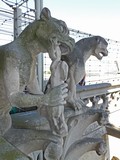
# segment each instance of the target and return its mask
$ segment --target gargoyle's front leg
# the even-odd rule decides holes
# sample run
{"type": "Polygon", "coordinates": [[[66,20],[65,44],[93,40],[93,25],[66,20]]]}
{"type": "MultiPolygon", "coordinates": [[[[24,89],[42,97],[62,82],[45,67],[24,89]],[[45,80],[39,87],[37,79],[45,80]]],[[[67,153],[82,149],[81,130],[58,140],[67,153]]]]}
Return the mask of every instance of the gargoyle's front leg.
{"type": "Polygon", "coordinates": [[[70,107],[74,109],[75,111],[80,110],[84,105],[85,107],[85,104],[81,99],[77,97],[76,92],[76,83],[77,85],[80,79],[81,75],[80,71],[78,72],[76,65],[74,65],[70,67],[69,76],[68,84],[68,88],[69,92],[68,91],[68,96],[67,101],[69,105],[70,103],[70,107]]]}
{"type": "MultiPolygon", "coordinates": [[[[79,111],[83,106],[84,108],[85,104],[80,98],[77,98],[76,92],[74,95],[72,91],[71,93],[71,90],[69,90],[68,95],[67,101],[71,108],[73,108],[76,112],[78,110],[79,111]]],[[[75,86],[76,88],[76,85],[75,86]]]]}
{"type": "Polygon", "coordinates": [[[10,95],[10,101],[12,106],[15,106],[21,108],[25,108],[35,106],[39,107],[44,106],[51,106],[64,105],[66,103],[65,98],[69,95],[67,94],[68,90],[66,87],[67,87],[67,83],[66,85],[65,83],[60,85],[56,87],[55,87],[45,94],[37,95],[33,95],[28,93],[20,92],[15,92],[10,95]]]}
{"type": "Polygon", "coordinates": [[[30,75],[29,80],[26,86],[28,92],[34,94],[39,94],[43,93],[41,92],[37,77],[36,68],[36,56],[32,55],[32,64],[30,70],[30,75]]]}

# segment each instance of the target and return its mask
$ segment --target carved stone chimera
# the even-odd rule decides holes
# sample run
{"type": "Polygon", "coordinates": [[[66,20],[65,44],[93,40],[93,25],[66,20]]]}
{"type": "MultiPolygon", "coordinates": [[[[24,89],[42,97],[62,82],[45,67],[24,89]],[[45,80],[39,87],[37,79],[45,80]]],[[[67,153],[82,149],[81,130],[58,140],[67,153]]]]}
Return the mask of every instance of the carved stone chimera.
{"type": "MultiPolygon", "coordinates": [[[[96,56],[98,59],[102,59],[101,52],[103,56],[107,56],[108,53],[107,48],[107,43],[105,39],[99,36],[95,36],[81,40],[75,44],[74,40],[69,36],[69,31],[64,21],[53,18],[48,8],[43,8],[40,16],[40,20],[35,21],[28,26],[20,35],[16,40],[6,45],[0,47],[0,54],[1,58],[0,69],[0,157],[3,160],[31,160],[29,154],[35,151],[42,151],[43,155],[39,153],[36,160],[83,160],[86,156],[88,160],[90,159],[86,155],[92,155],[92,158],[97,157],[98,160],[109,159],[109,150],[107,136],[110,129],[113,130],[112,126],[109,125],[108,97],[113,91],[110,84],[105,84],[89,86],[76,87],[78,83],[85,74],[85,61],[92,55],[96,56]],[[52,62],[50,67],[51,73],[50,82],[45,94],[40,91],[36,74],[36,56],[41,52],[48,52],[52,62]],[[38,109],[26,112],[22,112],[9,115],[12,105],[23,109],[28,107],[29,108],[34,106],[38,109]],[[91,105],[89,108],[86,104],[91,101],[91,105]]],[[[112,94],[120,92],[119,86],[112,94]]],[[[116,133],[119,138],[119,128],[116,133]]]]}

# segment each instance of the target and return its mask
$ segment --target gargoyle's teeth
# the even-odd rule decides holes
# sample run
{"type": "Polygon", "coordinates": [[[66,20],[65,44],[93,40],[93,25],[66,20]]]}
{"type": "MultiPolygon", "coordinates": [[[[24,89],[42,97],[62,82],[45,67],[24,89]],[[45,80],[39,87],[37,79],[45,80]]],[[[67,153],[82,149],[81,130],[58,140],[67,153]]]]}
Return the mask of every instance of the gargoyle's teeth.
{"type": "Polygon", "coordinates": [[[100,57],[103,57],[103,53],[99,53],[100,57]]]}

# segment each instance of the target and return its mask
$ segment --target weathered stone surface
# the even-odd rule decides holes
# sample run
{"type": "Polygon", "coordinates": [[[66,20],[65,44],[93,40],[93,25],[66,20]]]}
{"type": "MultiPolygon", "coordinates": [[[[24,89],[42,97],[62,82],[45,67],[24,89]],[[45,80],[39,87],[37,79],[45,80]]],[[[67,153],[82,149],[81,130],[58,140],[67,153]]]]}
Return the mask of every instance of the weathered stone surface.
{"type": "Polygon", "coordinates": [[[11,125],[11,119],[9,115],[9,112],[11,108],[11,105],[16,107],[21,108],[36,106],[39,108],[42,106],[55,106],[64,104],[65,102],[64,98],[67,96],[66,84],[62,84],[61,86],[54,87],[57,89],[52,88],[50,92],[45,95],[40,91],[37,79],[36,72],[36,57],[40,52],[45,53],[43,52],[48,52],[51,58],[54,53],[54,46],[57,46],[53,39],[55,38],[57,42],[61,52],[61,54],[66,54],[73,50],[74,45],[74,41],[69,35],[68,29],[66,25],[63,21],[53,18],[48,8],[44,8],[41,13],[40,20],[35,21],[25,28],[25,29],[19,36],[16,40],[10,43],[0,47],[1,62],[0,65],[0,133],[1,135],[5,133],[7,129],[9,129],[11,125]],[[25,91],[24,93],[24,89],[26,89],[25,91]]]}
{"type": "Polygon", "coordinates": [[[111,160],[118,160],[120,159],[115,156],[113,156],[111,160]]]}
{"type": "Polygon", "coordinates": [[[95,151],[88,151],[90,152],[86,152],[79,160],[101,160],[99,159],[104,160],[105,159],[104,156],[97,155],[95,151]]]}
{"type": "Polygon", "coordinates": [[[94,37],[84,38],[82,39],[77,42],[76,43],[73,51],[70,53],[66,55],[62,56],[62,60],[66,61],[69,67],[69,73],[67,83],[68,81],[68,87],[69,91],[68,100],[67,100],[70,106],[76,110],[78,110],[83,106],[85,105],[80,98],[77,98],[76,93],[76,85],[82,80],[86,73],[85,72],[85,63],[91,55],[95,56],[98,60],[101,60],[103,57],[108,55],[107,45],[108,45],[107,41],[102,37],[98,36],[92,36],[94,37]]]}
{"type": "Polygon", "coordinates": [[[24,154],[19,150],[5,140],[4,138],[0,137],[0,159],[3,160],[33,160],[31,158],[24,154]]]}
{"type": "MultiPolygon", "coordinates": [[[[58,84],[53,86],[45,95],[40,91],[37,78],[36,71],[36,59],[37,55],[41,52],[43,53],[48,52],[51,59],[55,60],[59,53],[55,51],[59,51],[61,55],[66,54],[73,50],[75,42],[69,35],[69,31],[64,21],[56,19],[51,16],[51,13],[48,8],[43,8],[40,15],[40,19],[35,21],[26,27],[22,33],[12,42],[3,46],[0,46],[0,57],[1,55],[0,62],[1,60],[0,67],[0,135],[4,135],[5,138],[5,133],[7,133],[9,138],[9,134],[14,134],[15,130],[16,131],[15,135],[16,135],[15,139],[17,139],[17,145],[20,141],[22,136],[20,136],[23,130],[17,130],[12,129],[8,130],[11,126],[12,121],[10,116],[9,112],[12,106],[18,107],[24,109],[22,108],[37,106],[39,112],[40,107],[45,107],[45,110],[50,113],[50,109],[47,107],[54,107],[53,111],[57,114],[62,111],[62,119],[64,120],[59,122],[62,123],[60,126],[61,127],[63,123],[65,127],[66,124],[66,133],[67,131],[67,126],[64,119],[64,105],[66,102],[65,98],[67,97],[67,91],[68,93],[67,84],[63,83],[65,82],[64,76],[62,81],[58,84]],[[58,112],[54,111],[58,108],[58,112]],[[57,106],[62,106],[62,110],[60,107],[57,106]]],[[[35,138],[33,135],[34,131],[32,130],[28,136],[29,131],[25,130],[23,141],[30,139],[27,137],[31,135],[37,140],[38,136],[41,141],[45,139],[46,146],[48,144],[47,140],[50,141],[48,137],[56,137],[50,133],[54,133],[54,129],[51,127],[49,132],[49,136],[44,130],[43,132],[47,134],[47,138],[43,137],[42,130],[40,136],[37,131],[35,138]]],[[[53,120],[56,115],[48,114],[47,118],[53,120]]],[[[27,153],[28,148],[27,144],[21,149],[27,153]]],[[[57,134],[61,133],[61,128],[59,128],[57,134]]],[[[12,138],[11,142],[15,143],[12,138]]],[[[33,130],[33,125],[31,128],[27,127],[33,130]]],[[[41,128],[37,127],[36,130],[41,128]]],[[[54,123],[56,126],[57,122],[54,123]]],[[[59,140],[56,142],[59,143],[59,140]]],[[[26,127],[24,126],[22,129],[26,127]]]]}
{"type": "MultiPolygon", "coordinates": [[[[0,137],[0,159],[2,156],[3,160],[26,160],[30,158],[25,155],[38,150],[38,151],[43,150],[43,155],[42,160],[78,160],[86,157],[85,155],[92,152],[92,158],[97,157],[98,160],[109,159],[109,149],[106,134],[109,134],[108,129],[108,125],[109,121],[108,116],[109,115],[108,108],[108,97],[111,92],[116,92],[120,91],[120,88],[110,92],[111,86],[110,84],[104,84],[92,86],[92,88],[86,86],[76,97],[76,85],[85,74],[85,61],[92,55],[96,56],[98,59],[102,59],[101,52],[103,56],[107,56],[107,43],[104,38],[97,36],[87,38],[77,42],[74,49],[74,40],[69,35],[69,31],[64,21],[53,18],[48,8],[44,8],[41,13],[40,20],[35,21],[26,28],[16,40],[6,45],[0,47],[1,58],[0,69],[0,134],[4,137],[0,137]],[[50,67],[51,73],[50,83],[48,89],[44,95],[39,89],[36,73],[36,56],[41,52],[48,52],[52,62],[50,67]],[[31,107],[35,106],[37,109],[33,111],[15,114],[10,117],[9,113],[11,105],[22,108],[31,107]],[[91,106],[86,106],[89,101],[91,102],[91,106]],[[68,102],[66,106],[66,101],[68,102]]],[[[89,160],[88,156],[85,160],[89,160]]]]}
{"type": "MultiPolygon", "coordinates": [[[[102,126],[95,121],[100,121],[100,116],[102,112],[106,111],[99,108],[101,107],[105,109],[106,105],[103,107],[104,103],[101,103],[97,109],[96,108],[91,106],[92,107],[85,108],[82,112],[78,112],[78,114],[75,113],[74,110],[69,109],[65,108],[65,119],[67,120],[68,130],[68,135],[64,137],[64,141],[63,145],[62,142],[59,138],[59,135],[58,137],[52,134],[50,130],[49,124],[46,118],[40,117],[38,112],[36,111],[31,111],[29,112],[12,115],[13,119],[14,127],[17,127],[18,129],[9,131],[5,136],[6,139],[23,151],[27,152],[25,153],[30,153],[30,152],[38,149],[42,149],[42,146],[49,145],[49,142],[52,142],[56,144],[59,143],[58,148],[60,147],[59,145],[63,146],[63,151],[62,155],[60,159],[65,160],[70,157],[75,158],[83,156],[86,152],[90,152],[91,150],[95,151],[93,155],[92,153],[93,158],[96,157],[100,160],[104,160],[106,158],[104,157],[109,157],[109,146],[108,148],[107,155],[99,155],[98,157],[96,151],[98,151],[99,143],[103,142],[104,139],[107,144],[107,140],[102,137],[102,135],[106,134],[105,126],[107,126],[107,125],[103,123],[102,126]],[[26,130],[20,129],[22,128],[27,128],[26,130]],[[25,133],[27,136],[22,137],[25,133]],[[40,141],[35,141],[37,136],[37,139],[40,141]],[[21,142],[23,145],[20,147],[21,142]],[[32,130],[27,130],[30,129],[31,126],[32,130]],[[79,154],[73,154],[77,152],[79,154]],[[21,122],[23,124],[20,124],[20,120],[21,122]],[[17,138],[15,141],[15,137],[17,138]],[[24,137],[28,137],[28,139],[26,138],[24,137]],[[48,130],[50,131],[45,131],[48,130]],[[25,143],[28,142],[30,143],[25,143]],[[69,154],[71,153],[72,155],[69,154]]],[[[100,97],[104,97],[101,95],[105,95],[105,93],[109,94],[119,91],[120,89],[118,85],[114,87],[108,84],[103,84],[96,86],[97,85],[92,85],[92,89],[90,88],[91,86],[85,86],[79,91],[84,93],[82,93],[83,99],[93,96],[99,95],[100,97]],[[86,93],[86,97],[85,96],[85,91],[86,93]],[[93,93],[92,91],[93,88],[93,93]]],[[[45,151],[44,147],[43,146],[43,151],[45,151]]],[[[57,149],[57,144],[56,146],[56,151],[57,149]]],[[[89,160],[89,156],[88,159],[85,160],[89,160]]]]}

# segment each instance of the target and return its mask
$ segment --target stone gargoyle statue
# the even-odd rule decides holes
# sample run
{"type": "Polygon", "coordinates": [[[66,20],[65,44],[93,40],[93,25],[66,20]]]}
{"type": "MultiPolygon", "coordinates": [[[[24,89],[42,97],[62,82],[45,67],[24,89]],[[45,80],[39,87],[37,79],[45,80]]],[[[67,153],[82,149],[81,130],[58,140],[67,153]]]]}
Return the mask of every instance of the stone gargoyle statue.
{"type": "MultiPolygon", "coordinates": [[[[78,72],[83,78],[81,71],[82,66],[78,66],[80,61],[85,65],[85,61],[89,56],[84,57],[82,53],[85,55],[95,50],[99,57],[100,56],[99,52],[106,53],[107,55],[106,47],[107,43],[103,41],[101,42],[96,38],[92,39],[97,43],[87,42],[83,41],[79,49],[76,42],[76,47],[74,48],[75,41],[69,36],[69,32],[65,22],[52,17],[48,8],[43,8],[43,9],[40,15],[40,20],[37,20],[30,24],[20,35],[15,41],[0,47],[0,88],[0,157],[3,160],[9,159],[10,160],[15,160],[22,159],[27,160],[32,158],[25,156],[37,150],[43,150],[43,159],[50,160],[69,160],[78,159],[87,151],[91,150],[96,150],[96,144],[100,145],[97,150],[98,155],[104,154],[105,148],[102,137],[106,133],[105,126],[101,127],[97,122],[97,115],[90,116],[88,111],[82,117],[80,114],[76,116],[72,109],[72,115],[69,111],[64,119],[64,107],[66,103],[66,99],[68,96],[68,91],[67,87],[69,87],[69,91],[74,94],[74,82],[72,88],[70,88],[69,78],[71,81],[71,67],[75,73],[76,76],[78,72]],[[50,67],[51,73],[50,86],[46,93],[44,94],[40,91],[36,74],[36,56],[41,52],[43,53],[48,52],[52,62],[50,67]],[[14,114],[18,118],[16,120],[9,113],[12,106],[23,108],[37,106],[37,111],[29,117],[31,113],[25,114],[25,120],[23,114],[14,114]],[[73,59],[73,66],[60,58],[64,55],[66,58],[68,53],[72,53],[73,47],[75,51],[80,51],[80,56],[78,56],[78,61],[76,64],[76,59],[73,59]],[[46,111],[45,124],[40,115],[42,109],[46,111]],[[24,155],[25,158],[17,157],[20,150],[24,155]],[[97,48],[92,47],[93,50],[89,49],[89,45],[92,44],[97,48]],[[16,125],[17,126],[10,124],[14,121],[20,123],[16,125]],[[9,157],[14,154],[14,158],[9,157]],[[17,121],[19,117],[20,117],[20,122],[17,121]],[[66,80],[69,84],[65,83],[66,80]],[[22,127],[20,126],[23,121],[22,127]],[[8,150],[9,146],[11,150],[8,150]],[[2,145],[7,144],[9,145],[2,145]]],[[[76,104],[76,99],[72,99],[73,108],[76,104]]]]}
{"type": "Polygon", "coordinates": [[[77,110],[81,109],[82,106],[86,106],[85,105],[80,98],[78,99],[76,95],[76,85],[81,81],[85,74],[85,63],[89,58],[91,55],[96,57],[99,60],[101,60],[103,57],[108,55],[108,51],[107,48],[108,44],[106,40],[103,37],[99,36],[91,36],[93,37],[84,38],[76,42],[75,46],[72,52],[67,55],[63,55],[61,59],[67,63],[69,67],[68,78],[67,80],[69,93],[67,100],[68,103],[73,109],[77,111],[77,110]]]}
{"type": "MultiPolygon", "coordinates": [[[[61,55],[71,52],[73,48],[75,43],[73,38],[69,37],[69,32],[65,22],[59,20],[52,17],[50,12],[48,8],[43,8],[40,16],[40,20],[36,20],[25,28],[23,32],[19,36],[19,37],[12,42],[6,45],[0,46],[0,135],[4,135],[7,130],[11,127],[11,117],[9,113],[12,106],[15,106],[21,108],[37,106],[38,108],[42,106],[45,107],[47,106],[52,107],[56,107],[65,104],[68,90],[67,89],[67,84],[61,83],[52,87],[50,91],[44,94],[40,91],[37,79],[36,72],[35,67],[36,69],[36,56],[41,52],[43,53],[48,52],[50,57],[54,60],[55,54],[54,50],[57,43],[57,48],[59,48],[61,55]],[[27,92],[24,92],[25,88],[27,92]]],[[[62,113],[62,119],[64,116],[62,113]]],[[[58,122],[53,122],[56,123],[58,122]]]]}

